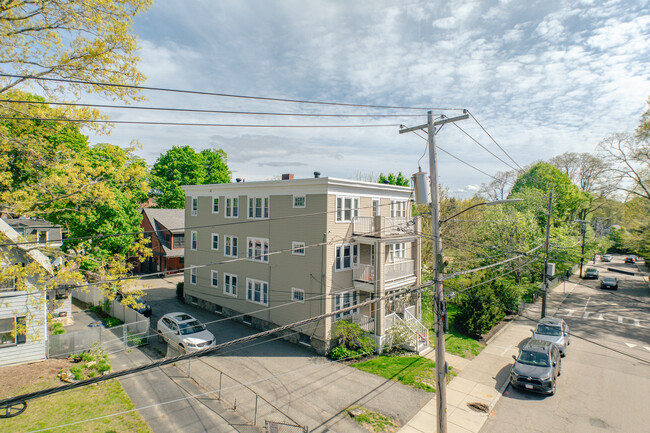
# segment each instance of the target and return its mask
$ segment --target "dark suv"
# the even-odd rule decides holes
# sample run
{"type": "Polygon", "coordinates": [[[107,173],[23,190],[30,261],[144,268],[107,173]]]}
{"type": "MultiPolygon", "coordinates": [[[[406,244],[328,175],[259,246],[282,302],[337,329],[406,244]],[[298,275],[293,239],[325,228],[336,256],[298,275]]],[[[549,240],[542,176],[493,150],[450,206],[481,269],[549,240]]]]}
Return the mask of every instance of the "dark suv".
{"type": "Polygon", "coordinates": [[[561,372],[561,362],[559,350],[554,344],[548,341],[529,339],[520,351],[519,357],[514,357],[515,361],[510,373],[510,384],[515,387],[532,391],[553,395],[556,390],[556,381],[561,372]]]}

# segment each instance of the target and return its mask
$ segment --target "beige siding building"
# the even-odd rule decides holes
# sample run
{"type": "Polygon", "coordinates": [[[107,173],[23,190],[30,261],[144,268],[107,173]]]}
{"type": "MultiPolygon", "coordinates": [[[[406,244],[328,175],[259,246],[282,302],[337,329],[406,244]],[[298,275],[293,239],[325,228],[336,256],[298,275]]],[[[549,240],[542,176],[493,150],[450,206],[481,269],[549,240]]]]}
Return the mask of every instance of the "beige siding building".
{"type": "MultiPolygon", "coordinates": [[[[268,329],[344,308],[420,282],[420,223],[411,216],[411,188],[332,178],[293,179],[291,175],[284,175],[285,180],[207,185],[185,186],[185,300],[225,316],[237,316],[257,329],[268,329]]],[[[420,302],[417,294],[373,305],[310,324],[286,334],[286,339],[308,345],[322,355],[329,350],[333,321],[352,320],[374,335],[380,350],[386,342],[388,328],[396,322],[405,323],[414,331],[414,348],[421,349],[427,338],[420,322],[420,302]]]]}

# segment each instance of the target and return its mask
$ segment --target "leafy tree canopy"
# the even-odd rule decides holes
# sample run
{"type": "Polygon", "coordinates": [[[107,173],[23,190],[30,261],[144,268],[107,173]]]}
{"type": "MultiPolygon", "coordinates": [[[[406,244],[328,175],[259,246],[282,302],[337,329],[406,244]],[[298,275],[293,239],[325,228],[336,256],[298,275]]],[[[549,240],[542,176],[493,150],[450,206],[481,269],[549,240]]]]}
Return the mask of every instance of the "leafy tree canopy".
{"type": "Polygon", "coordinates": [[[409,186],[410,182],[408,178],[405,178],[400,171],[397,175],[390,173],[386,176],[382,173],[380,173],[378,183],[394,185],[401,186],[409,186]]]}
{"type": "Polygon", "coordinates": [[[158,208],[174,208],[179,209],[185,207],[185,196],[181,186],[186,185],[194,185],[227,183],[231,181],[231,172],[227,165],[227,154],[221,149],[206,149],[197,153],[191,146],[175,146],[158,158],[151,170],[151,184],[158,208]]]}

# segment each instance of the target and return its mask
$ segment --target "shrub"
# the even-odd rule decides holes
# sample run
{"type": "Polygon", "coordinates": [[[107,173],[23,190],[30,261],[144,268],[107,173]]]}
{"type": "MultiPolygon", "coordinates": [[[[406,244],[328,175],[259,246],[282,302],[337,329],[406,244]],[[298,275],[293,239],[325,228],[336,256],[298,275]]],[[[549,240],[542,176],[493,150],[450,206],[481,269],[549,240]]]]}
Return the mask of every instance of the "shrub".
{"type": "Polygon", "coordinates": [[[490,331],[494,325],[505,317],[504,309],[490,287],[479,287],[470,292],[459,295],[457,299],[458,311],[455,321],[456,325],[460,327],[462,331],[471,336],[479,337],[484,334],[490,331]]]}
{"type": "Polygon", "coordinates": [[[184,301],[184,282],[178,282],[176,286],[176,296],[180,301],[184,301]]]}
{"type": "Polygon", "coordinates": [[[107,317],[104,319],[104,323],[107,328],[109,328],[121,325],[124,323],[119,319],[111,317],[107,317]]]}
{"type": "Polygon", "coordinates": [[[365,332],[355,323],[345,320],[341,320],[335,324],[332,336],[341,345],[351,350],[364,354],[368,354],[374,352],[375,344],[374,338],[370,334],[365,332]]]}
{"type": "Polygon", "coordinates": [[[85,378],[84,371],[84,366],[80,365],[75,365],[70,368],[70,372],[71,372],[75,380],[81,380],[85,378]]]}
{"type": "Polygon", "coordinates": [[[102,373],[106,371],[110,371],[111,367],[109,362],[105,359],[100,361],[96,364],[97,371],[100,373],[102,373]]]}
{"type": "Polygon", "coordinates": [[[334,360],[338,360],[346,358],[349,359],[359,358],[361,355],[357,351],[351,350],[344,346],[339,346],[332,349],[329,353],[329,357],[334,360]]]}
{"type": "Polygon", "coordinates": [[[53,322],[51,325],[51,334],[53,335],[57,335],[64,334],[66,331],[61,323],[57,322],[53,322]]]}

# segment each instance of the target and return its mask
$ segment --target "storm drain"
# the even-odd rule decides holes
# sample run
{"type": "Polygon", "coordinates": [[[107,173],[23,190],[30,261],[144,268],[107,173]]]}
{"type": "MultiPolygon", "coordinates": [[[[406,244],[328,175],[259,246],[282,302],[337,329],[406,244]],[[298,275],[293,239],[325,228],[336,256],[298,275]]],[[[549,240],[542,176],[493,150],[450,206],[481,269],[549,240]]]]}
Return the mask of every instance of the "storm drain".
{"type": "Polygon", "coordinates": [[[471,402],[473,403],[468,403],[467,406],[471,409],[477,412],[484,413],[488,413],[489,411],[489,406],[483,403],[477,402],[471,402]]]}

